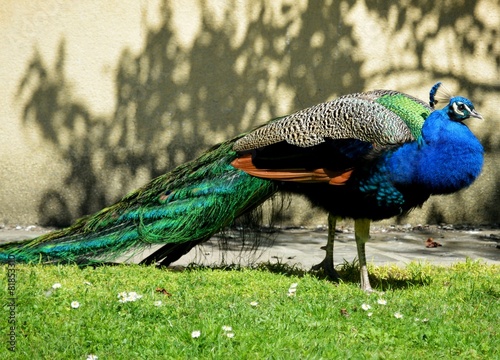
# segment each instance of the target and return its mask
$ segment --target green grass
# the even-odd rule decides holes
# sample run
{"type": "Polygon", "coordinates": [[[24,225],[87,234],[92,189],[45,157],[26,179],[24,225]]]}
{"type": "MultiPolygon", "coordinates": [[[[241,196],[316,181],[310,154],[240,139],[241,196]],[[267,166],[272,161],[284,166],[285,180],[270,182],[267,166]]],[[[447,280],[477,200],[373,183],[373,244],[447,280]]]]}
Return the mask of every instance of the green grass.
{"type": "MultiPolygon", "coordinates": [[[[331,283],[318,276],[279,264],[253,269],[230,270],[199,268],[179,272],[140,266],[108,266],[81,269],[76,266],[40,266],[16,265],[16,352],[8,351],[9,294],[5,280],[0,293],[3,309],[0,320],[2,331],[0,358],[39,359],[86,359],[90,353],[102,359],[396,359],[404,358],[421,359],[489,359],[500,358],[498,323],[500,316],[500,267],[468,261],[448,268],[413,263],[402,269],[395,266],[371,268],[373,284],[385,293],[364,294],[355,282],[331,283]],[[135,291],[143,297],[134,302],[119,303],[118,292],[135,291]],[[234,338],[229,338],[222,329],[224,325],[232,327],[234,338]],[[288,296],[291,283],[298,283],[295,296],[288,296]],[[200,338],[192,338],[191,333],[197,329],[201,332],[200,338]],[[71,308],[71,301],[78,301],[81,306],[76,309],[71,308]],[[53,283],[61,283],[61,288],[51,290],[53,283]],[[386,299],[387,305],[378,304],[377,299],[386,299]],[[372,306],[368,311],[362,309],[363,303],[372,306]],[[160,293],[157,288],[165,289],[169,294],[160,293]],[[404,316],[398,319],[393,315],[398,312],[404,316]],[[162,306],[155,306],[154,301],[162,301],[162,306]]],[[[344,264],[341,274],[348,279],[358,276],[353,264],[344,264]]],[[[7,278],[7,265],[1,268],[3,280],[7,278]]]]}

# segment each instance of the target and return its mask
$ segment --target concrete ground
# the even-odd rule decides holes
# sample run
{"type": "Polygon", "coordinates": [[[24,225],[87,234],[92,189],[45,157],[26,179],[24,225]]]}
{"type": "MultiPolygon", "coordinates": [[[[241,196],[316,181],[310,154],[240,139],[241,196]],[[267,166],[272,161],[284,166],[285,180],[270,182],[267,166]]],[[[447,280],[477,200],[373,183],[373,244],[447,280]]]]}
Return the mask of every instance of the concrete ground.
{"type": "MultiPolygon", "coordinates": [[[[377,265],[390,264],[405,265],[412,261],[427,262],[438,265],[447,265],[463,261],[467,258],[480,259],[490,264],[500,264],[500,228],[492,227],[454,226],[450,225],[436,226],[406,226],[373,226],[370,241],[366,244],[367,261],[377,265]],[[426,248],[426,241],[431,238],[443,246],[426,248]]],[[[282,229],[274,232],[259,233],[260,246],[254,251],[249,245],[242,248],[240,235],[234,232],[226,234],[224,247],[216,237],[197,247],[173,265],[186,265],[192,262],[206,264],[236,263],[246,265],[269,261],[286,263],[308,269],[323,259],[324,251],[320,248],[326,244],[327,234],[326,228],[320,227],[315,229],[297,228],[282,229]]],[[[352,262],[357,256],[353,228],[337,229],[334,260],[336,265],[345,261],[352,262]]],[[[0,226],[0,243],[32,238],[45,233],[50,230],[34,226],[22,227],[12,227],[0,226]]],[[[137,262],[153,250],[151,249],[128,260],[130,262],[137,262]]]]}

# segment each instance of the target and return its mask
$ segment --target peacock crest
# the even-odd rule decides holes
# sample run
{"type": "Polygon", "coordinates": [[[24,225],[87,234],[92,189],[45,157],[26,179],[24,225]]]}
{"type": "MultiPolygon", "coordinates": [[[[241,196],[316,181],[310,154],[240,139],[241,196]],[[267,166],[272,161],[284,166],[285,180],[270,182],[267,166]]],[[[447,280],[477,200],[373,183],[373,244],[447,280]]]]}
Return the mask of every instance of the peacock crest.
{"type": "Polygon", "coordinates": [[[438,82],[430,89],[429,100],[430,98],[429,105],[433,110],[437,104],[440,104],[440,108],[446,106],[450,101],[453,97],[452,93],[442,82],[438,82]]]}

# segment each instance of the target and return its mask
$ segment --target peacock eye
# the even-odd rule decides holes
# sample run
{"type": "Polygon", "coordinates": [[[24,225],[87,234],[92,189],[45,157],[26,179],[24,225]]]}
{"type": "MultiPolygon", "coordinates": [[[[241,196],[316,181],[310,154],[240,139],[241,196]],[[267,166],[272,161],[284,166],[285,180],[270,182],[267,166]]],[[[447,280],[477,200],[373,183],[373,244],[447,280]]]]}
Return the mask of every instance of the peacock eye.
{"type": "Polygon", "coordinates": [[[463,110],[465,110],[465,105],[462,103],[461,102],[458,106],[458,109],[462,111],[463,110]]]}

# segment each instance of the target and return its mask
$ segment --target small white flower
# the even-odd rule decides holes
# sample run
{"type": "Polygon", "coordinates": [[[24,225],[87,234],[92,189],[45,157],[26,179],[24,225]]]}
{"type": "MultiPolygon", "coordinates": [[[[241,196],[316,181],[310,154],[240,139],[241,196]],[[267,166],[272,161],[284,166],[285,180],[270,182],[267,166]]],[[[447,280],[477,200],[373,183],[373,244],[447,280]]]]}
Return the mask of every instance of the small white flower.
{"type": "Polygon", "coordinates": [[[250,304],[253,308],[254,307],[258,306],[258,302],[257,301],[254,301],[250,302],[250,304]]]}
{"type": "Polygon", "coordinates": [[[227,332],[229,333],[226,333],[226,336],[229,338],[234,338],[235,334],[231,332],[227,332]]]}
{"type": "Polygon", "coordinates": [[[371,312],[370,312],[366,314],[368,315],[366,316],[370,317],[374,314],[371,312]]]}
{"type": "Polygon", "coordinates": [[[86,360],[98,360],[98,356],[96,355],[91,354],[89,355],[88,355],[86,360]]]}
{"type": "Polygon", "coordinates": [[[71,303],[71,307],[74,309],[76,309],[80,307],[80,303],[77,301],[72,301],[71,303]]]}
{"type": "Polygon", "coordinates": [[[232,331],[232,327],[230,326],[228,326],[224,325],[223,327],[222,325],[222,330],[226,332],[228,332],[232,331]]]}
{"type": "Polygon", "coordinates": [[[154,302],[154,306],[160,307],[162,305],[162,301],[160,300],[154,302]]]}
{"type": "Polygon", "coordinates": [[[288,294],[286,294],[290,297],[295,296],[296,294],[298,283],[292,283],[289,288],[288,290],[288,294]]]}
{"type": "Polygon", "coordinates": [[[52,288],[55,289],[61,288],[62,285],[60,283],[56,283],[52,285],[52,288]]]}
{"type": "Polygon", "coordinates": [[[93,285],[89,282],[87,281],[86,281],[84,281],[84,285],[91,286],[93,285]]]}
{"type": "Polygon", "coordinates": [[[424,318],[423,320],[422,318],[422,322],[426,323],[430,320],[428,318],[424,318]]]}
{"type": "Polygon", "coordinates": [[[377,303],[381,305],[386,305],[387,303],[387,301],[383,299],[379,299],[378,298],[377,303]]]}
{"type": "Polygon", "coordinates": [[[399,312],[397,312],[393,315],[398,319],[404,318],[403,317],[403,315],[399,312]]]}
{"type": "Polygon", "coordinates": [[[142,295],[140,295],[135,292],[130,292],[128,293],[129,301],[136,301],[138,299],[142,298],[142,295]]]}
{"type": "Polygon", "coordinates": [[[128,292],[130,293],[124,292],[120,292],[118,295],[119,301],[120,303],[131,302],[135,301],[143,297],[140,295],[135,292],[128,292]]]}
{"type": "Polygon", "coordinates": [[[362,309],[366,311],[372,308],[371,307],[371,306],[367,304],[363,303],[361,306],[362,309]]]}
{"type": "Polygon", "coordinates": [[[193,331],[192,330],[191,337],[194,338],[199,338],[201,335],[201,331],[197,330],[193,331]]]}

